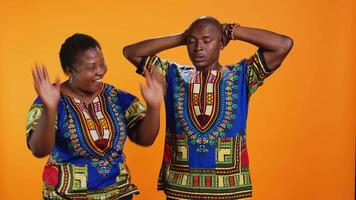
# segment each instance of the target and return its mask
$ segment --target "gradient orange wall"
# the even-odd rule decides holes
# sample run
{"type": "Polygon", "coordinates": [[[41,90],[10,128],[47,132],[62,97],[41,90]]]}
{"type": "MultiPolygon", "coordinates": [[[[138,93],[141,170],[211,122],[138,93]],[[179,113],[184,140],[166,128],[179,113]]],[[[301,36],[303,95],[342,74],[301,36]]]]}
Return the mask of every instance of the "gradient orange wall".
{"type": "MultiPolygon", "coordinates": [[[[46,159],[37,159],[32,156],[25,143],[25,115],[36,95],[34,90],[30,69],[35,61],[47,64],[52,80],[57,74],[63,81],[65,78],[60,67],[58,56],[59,47],[65,38],[76,32],[87,33],[98,39],[102,46],[109,68],[105,81],[140,97],[139,84],[143,79],[134,73],[134,69],[122,56],[122,46],[147,38],[184,31],[191,21],[201,15],[210,15],[216,17],[223,22],[237,22],[245,26],[257,27],[271,30],[291,36],[294,40],[294,48],[280,69],[268,79],[251,100],[247,132],[255,200],[281,199],[330,200],[354,200],[356,108],[355,103],[356,43],[355,39],[356,31],[355,12],[356,4],[355,0],[307,0],[285,1],[280,0],[230,1],[165,1],[161,0],[141,1],[72,1],[62,0],[60,4],[53,1],[31,1],[9,0],[0,2],[0,92],[0,199],[40,199],[42,168],[46,159]]],[[[162,155],[165,122],[163,117],[160,135],[153,147],[145,148],[127,142],[125,150],[134,181],[141,190],[141,194],[135,198],[149,200],[164,199],[164,195],[156,191],[156,183],[162,155]]],[[[251,55],[256,48],[238,41],[232,43],[222,52],[222,63],[231,63],[251,55]]],[[[161,54],[161,56],[182,63],[190,63],[184,46],[161,54]]]]}

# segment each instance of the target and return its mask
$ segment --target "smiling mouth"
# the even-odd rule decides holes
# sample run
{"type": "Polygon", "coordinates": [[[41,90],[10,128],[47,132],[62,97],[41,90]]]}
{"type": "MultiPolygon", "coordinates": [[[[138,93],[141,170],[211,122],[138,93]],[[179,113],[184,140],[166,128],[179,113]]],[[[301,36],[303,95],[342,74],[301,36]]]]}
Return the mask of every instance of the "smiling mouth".
{"type": "Polygon", "coordinates": [[[104,79],[99,79],[94,81],[96,83],[102,83],[102,80],[104,79]]]}

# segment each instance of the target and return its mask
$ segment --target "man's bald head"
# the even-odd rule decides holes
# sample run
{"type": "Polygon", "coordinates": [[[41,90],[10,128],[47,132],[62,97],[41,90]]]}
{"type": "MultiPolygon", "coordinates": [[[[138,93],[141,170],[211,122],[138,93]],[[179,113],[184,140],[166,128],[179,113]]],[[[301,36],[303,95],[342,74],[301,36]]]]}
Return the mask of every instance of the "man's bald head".
{"type": "Polygon", "coordinates": [[[208,16],[202,16],[204,17],[200,17],[194,21],[193,22],[189,27],[188,30],[188,32],[191,32],[192,29],[201,25],[208,25],[213,27],[217,30],[220,35],[220,38],[223,34],[223,29],[220,22],[216,19],[212,17],[208,16]]]}

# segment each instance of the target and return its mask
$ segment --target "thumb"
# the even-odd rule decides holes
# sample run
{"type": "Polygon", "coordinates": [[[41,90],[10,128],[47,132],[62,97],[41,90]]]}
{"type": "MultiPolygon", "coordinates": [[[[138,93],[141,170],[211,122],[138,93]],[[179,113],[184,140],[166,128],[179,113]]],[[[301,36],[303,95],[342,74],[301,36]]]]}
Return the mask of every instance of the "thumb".
{"type": "Polygon", "coordinates": [[[139,84],[140,90],[142,95],[144,96],[143,93],[144,95],[145,86],[141,81],[139,84]]]}
{"type": "Polygon", "coordinates": [[[56,75],[55,82],[55,88],[58,90],[60,90],[60,78],[57,76],[56,75]]]}

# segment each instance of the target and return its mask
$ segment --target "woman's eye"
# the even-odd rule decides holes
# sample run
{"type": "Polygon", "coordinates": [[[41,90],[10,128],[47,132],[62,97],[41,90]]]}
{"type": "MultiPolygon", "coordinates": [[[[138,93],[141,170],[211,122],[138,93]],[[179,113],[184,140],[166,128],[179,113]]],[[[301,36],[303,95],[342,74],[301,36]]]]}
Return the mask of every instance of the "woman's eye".
{"type": "Polygon", "coordinates": [[[95,68],[95,66],[91,65],[89,66],[87,66],[86,69],[90,71],[93,71],[95,68]]]}

